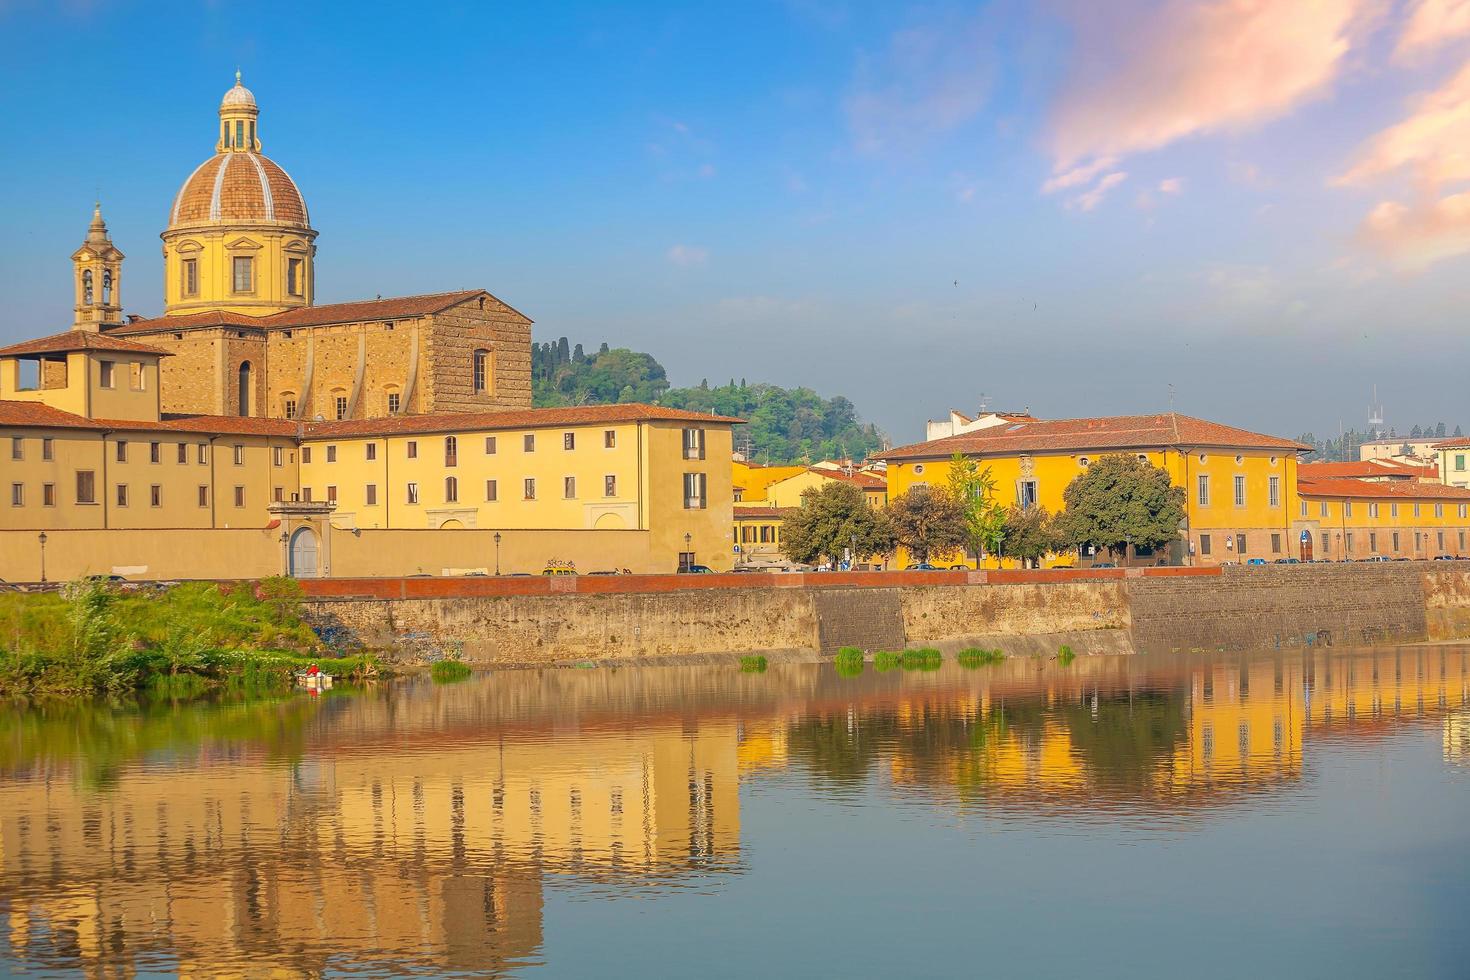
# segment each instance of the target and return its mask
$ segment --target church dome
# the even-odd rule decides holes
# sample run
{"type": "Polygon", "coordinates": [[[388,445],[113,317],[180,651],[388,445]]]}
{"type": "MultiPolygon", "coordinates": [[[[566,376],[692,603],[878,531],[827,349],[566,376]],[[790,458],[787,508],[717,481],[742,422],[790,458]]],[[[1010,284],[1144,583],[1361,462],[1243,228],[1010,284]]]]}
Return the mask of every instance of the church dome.
{"type": "Polygon", "coordinates": [[[237,71],[235,85],[224,94],[221,103],[221,108],[236,106],[257,106],[252,92],[241,84],[241,74],[237,71]]]}
{"type": "Polygon", "coordinates": [[[308,211],[299,189],[282,168],[266,156],[253,152],[228,151],[218,153],[197,167],[180,189],[173,203],[168,228],[206,224],[278,224],[302,226],[310,225],[308,211]]]}

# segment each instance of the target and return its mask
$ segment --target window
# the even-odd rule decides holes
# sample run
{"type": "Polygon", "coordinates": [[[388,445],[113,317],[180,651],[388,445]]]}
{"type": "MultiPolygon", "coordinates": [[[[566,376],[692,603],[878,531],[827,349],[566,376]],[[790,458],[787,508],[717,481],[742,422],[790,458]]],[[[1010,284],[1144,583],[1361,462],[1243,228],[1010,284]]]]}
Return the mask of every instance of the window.
{"type": "Polygon", "coordinates": [[[685,428],[683,432],[683,447],[685,459],[706,459],[705,444],[705,431],[701,428],[685,428]]]}
{"type": "Polygon", "coordinates": [[[1434,516],[1441,519],[1444,515],[1443,503],[1434,503],[1434,516]]]}
{"type": "Polygon", "coordinates": [[[605,430],[604,435],[604,447],[610,449],[616,447],[616,430],[605,430]]]}
{"type": "Polygon", "coordinates": [[[446,503],[454,503],[458,502],[458,489],[456,477],[450,476],[445,479],[445,483],[444,498],[446,503]]]}
{"type": "Polygon", "coordinates": [[[1236,549],[1238,555],[1244,555],[1246,552],[1246,535],[1242,533],[1238,533],[1236,536],[1236,549]]]}
{"type": "Polygon", "coordinates": [[[617,495],[616,482],[616,475],[607,475],[604,479],[604,493],[605,497],[614,497],[617,495]]]}
{"type": "Polygon", "coordinates": [[[150,506],[156,508],[161,507],[162,503],[162,486],[155,484],[150,486],[150,506]]]}
{"type": "Polygon", "coordinates": [[[1368,505],[1368,517],[1373,518],[1379,517],[1378,516],[1379,505],[1375,502],[1370,502],[1368,505]]]}
{"type": "Polygon", "coordinates": [[[486,481],[485,488],[485,500],[488,502],[495,502],[498,498],[498,488],[496,480],[492,479],[486,481]]]}
{"type": "Polygon", "coordinates": [[[419,501],[419,490],[417,482],[411,482],[407,484],[406,493],[406,502],[409,504],[417,504],[419,501]]]}
{"type": "Polygon", "coordinates": [[[1328,503],[1324,501],[1319,504],[1319,516],[1324,518],[1328,516],[1329,510],[1328,503]]]}
{"type": "Polygon", "coordinates": [[[375,442],[368,442],[365,447],[365,460],[372,461],[376,460],[377,454],[376,450],[377,446],[375,442]]]}
{"type": "Polygon", "coordinates": [[[273,487],[272,496],[273,502],[284,502],[284,488],[280,486],[273,487]]]}
{"type": "Polygon", "coordinates": [[[245,497],[245,486],[236,485],[234,488],[234,506],[237,508],[242,508],[246,506],[245,497]]]}
{"type": "Polygon", "coordinates": [[[130,384],[131,391],[141,391],[145,390],[145,380],[144,367],[141,362],[129,362],[130,384]]]}
{"type": "Polygon", "coordinates": [[[251,394],[253,389],[252,376],[252,367],[249,361],[243,361],[237,369],[237,416],[246,417],[251,416],[251,394]]]}
{"type": "Polygon", "coordinates": [[[700,473],[685,473],[683,478],[684,488],[684,509],[705,509],[707,505],[706,484],[707,486],[706,474],[700,473]]]}
{"type": "Polygon", "coordinates": [[[115,367],[114,362],[106,360],[99,361],[100,379],[100,386],[105,389],[110,389],[114,387],[115,383],[115,367]]]}
{"type": "Polygon", "coordinates": [[[534,434],[526,434],[523,438],[523,451],[527,453],[535,452],[535,438],[534,434]]]}
{"type": "Polygon", "coordinates": [[[115,457],[117,462],[124,463],[127,461],[127,456],[128,444],[127,440],[119,439],[115,444],[115,457]]]}
{"type": "Polygon", "coordinates": [[[399,413],[401,401],[399,393],[394,392],[387,395],[387,401],[388,411],[391,415],[399,413]]]}
{"type": "Polygon", "coordinates": [[[149,448],[150,464],[160,464],[162,454],[160,442],[151,442],[149,448]]]}
{"type": "Polygon", "coordinates": [[[13,460],[20,460],[24,458],[24,441],[22,437],[11,437],[11,455],[13,460]]]}
{"type": "Polygon", "coordinates": [[[375,484],[366,484],[364,497],[366,506],[375,506],[377,503],[377,488],[375,484]]]}
{"type": "Polygon", "coordinates": [[[1278,532],[1271,535],[1271,550],[1273,554],[1281,554],[1281,536],[1278,532]]]}
{"type": "Polygon", "coordinates": [[[563,438],[563,446],[564,450],[575,450],[575,432],[565,432],[563,438]]]}
{"type": "Polygon", "coordinates": [[[1436,531],[1437,549],[1442,553],[1444,549],[1444,531],[1436,531]]]}
{"type": "Polygon", "coordinates": [[[523,496],[525,500],[534,500],[536,497],[536,482],[534,478],[525,478],[523,486],[523,496]]]}
{"type": "Polygon", "coordinates": [[[1344,537],[1345,543],[1345,549],[1346,553],[1351,554],[1353,551],[1353,532],[1346,532],[1344,537]]]}
{"type": "Polygon", "coordinates": [[[1037,502],[1038,490],[1038,484],[1036,480],[1019,480],[1017,484],[1017,505],[1020,509],[1025,510],[1035,506],[1037,502]]]}
{"type": "Polygon", "coordinates": [[[306,446],[301,448],[302,464],[310,464],[312,461],[312,447],[306,446]]]}
{"type": "Polygon", "coordinates": [[[181,291],[183,297],[193,297],[198,295],[198,260],[193,258],[182,259],[181,268],[181,291]]]}
{"type": "Polygon", "coordinates": [[[328,445],[326,448],[326,463],[335,463],[337,460],[337,445],[328,445]]]}
{"type": "Polygon", "coordinates": [[[302,272],[303,261],[298,258],[287,258],[287,291],[290,296],[303,296],[302,272]]]}
{"type": "MultiPolygon", "coordinates": [[[[41,441],[42,461],[52,461],[54,458],[54,440],[50,437],[43,437],[41,441]]],[[[1463,510],[1465,505],[1461,505],[1462,512],[1463,510]]],[[[1460,516],[1464,516],[1463,512],[1460,516]]]]}
{"type": "Polygon", "coordinates": [[[209,506],[209,487],[206,485],[198,485],[197,491],[198,506],[202,508],[209,506]]]}
{"type": "Polygon", "coordinates": [[[1369,531],[1369,553],[1377,553],[1377,546],[1376,531],[1369,531]]]}
{"type": "Polygon", "coordinates": [[[1242,475],[1237,475],[1233,477],[1234,495],[1234,506],[1243,508],[1246,504],[1246,478],[1242,475]]]}
{"type": "Polygon", "coordinates": [[[284,452],[283,447],[277,446],[272,448],[272,460],[273,466],[278,467],[283,466],[284,452]]]}
{"type": "Polygon", "coordinates": [[[1467,505],[1463,503],[1458,505],[1457,506],[1457,515],[1459,519],[1465,519],[1467,516],[1467,505]]]}
{"type": "Polygon", "coordinates": [[[56,503],[55,484],[46,482],[43,486],[43,490],[42,505],[48,507],[54,507],[56,503]]]}
{"type": "Polygon", "coordinates": [[[575,477],[569,476],[564,478],[564,499],[575,499],[576,495],[576,484],[575,477]]]}
{"type": "Polygon", "coordinates": [[[1342,505],[1343,515],[1345,519],[1352,517],[1352,501],[1344,501],[1342,505]]]}
{"type": "Polygon", "coordinates": [[[11,490],[12,506],[19,507],[24,505],[24,484],[18,482],[12,484],[11,490]]]}
{"type": "Polygon", "coordinates": [[[302,487],[301,492],[301,499],[305,502],[312,502],[313,498],[313,490],[309,487],[302,487]]]}
{"type": "Polygon", "coordinates": [[[129,497],[127,484],[117,484],[115,488],[116,506],[121,507],[127,507],[129,497]]]}
{"type": "Polygon", "coordinates": [[[241,466],[245,465],[245,446],[242,444],[233,444],[233,461],[234,465],[241,466]]]}
{"type": "Polygon", "coordinates": [[[457,437],[453,436],[449,436],[444,439],[444,465],[447,467],[453,467],[457,465],[457,437]]]}
{"type": "Polygon", "coordinates": [[[1457,454],[1455,458],[1455,464],[1454,469],[1457,471],[1465,471],[1466,457],[1464,454],[1457,454]]]}
{"type": "Polygon", "coordinates": [[[1204,507],[1209,505],[1209,475],[1199,475],[1197,483],[1197,500],[1198,506],[1204,507]]]}
{"type": "Polygon", "coordinates": [[[337,486],[333,485],[328,485],[326,489],[327,496],[326,498],[328,503],[336,503],[337,499],[337,486]]]}
{"type": "Polygon", "coordinates": [[[1393,518],[1397,518],[1399,514],[1399,508],[1397,502],[1390,503],[1390,516],[1393,518]]]}
{"type": "Polygon", "coordinates": [[[1271,476],[1268,480],[1268,505],[1272,508],[1276,508],[1281,506],[1280,490],[1280,477],[1276,476],[1271,476]]]}
{"type": "Polygon", "coordinates": [[[1200,550],[1201,554],[1207,556],[1211,554],[1211,547],[1212,543],[1210,534],[1200,534],[1200,550]]]}
{"type": "Polygon", "coordinates": [[[1418,502],[1413,505],[1413,516],[1416,518],[1420,517],[1420,508],[1421,506],[1418,502]]]}
{"type": "Polygon", "coordinates": [[[484,451],[486,455],[492,455],[497,453],[497,441],[495,436],[486,436],[484,443],[484,451]]]}
{"type": "Polygon", "coordinates": [[[296,418],[297,414],[297,400],[293,398],[285,398],[283,406],[283,413],[285,418],[292,419],[296,418]]]}
{"type": "Polygon", "coordinates": [[[1308,516],[1308,502],[1304,500],[1300,502],[1300,516],[1304,518],[1308,516]]]}
{"type": "Polygon", "coordinates": [[[338,395],[334,397],[335,413],[335,418],[338,420],[346,419],[348,412],[348,398],[344,395],[338,395]]]}
{"type": "Polygon", "coordinates": [[[1398,531],[1394,531],[1391,536],[1392,540],[1392,551],[1396,553],[1400,550],[1400,535],[1398,531]]]}
{"type": "Polygon", "coordinates": [[[97,503],[95,485],[95,472],[88,470],[76,471],[76,503],[81,504],[93,504],[97,503]]]}
{"type": "Polygon", "coordinates": [[[179,443],[176,447],[176,462],[179,464],[187,464],[188,460],[188,445],[185,443],[179,443]]]}
{"type": "Polygon", "coordinates": [[[253,288],[253,258],[249,256],[234,256],[232,260],[233,278],[233,291],[237,293],[250,293],[253,288]]]}
{"type": "Polygon", "coordinates": [[[489,352],[482,349],[474,352],[472,361],[473,391],[478,394],[488,392],[489,366],[489,352]]]}

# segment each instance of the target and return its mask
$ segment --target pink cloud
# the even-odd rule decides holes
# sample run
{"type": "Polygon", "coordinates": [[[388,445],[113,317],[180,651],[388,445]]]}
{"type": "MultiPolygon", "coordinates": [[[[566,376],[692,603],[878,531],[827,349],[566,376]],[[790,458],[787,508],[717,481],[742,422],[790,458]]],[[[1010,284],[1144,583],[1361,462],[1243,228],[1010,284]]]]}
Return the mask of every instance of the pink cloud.
{"type": "Polygon", "coordinates": [[[1418,97],[1416,106],[1405,119],[1373,137],[1352,167],[1333,182],[1340,184],[1357,184],[1407,168],[1417,180],[1431,186],[1446,182],[1470,179],[1470,61],[1455,75],[1438,90],[1418,97]]]}
{"type": "Polygon", "coordinates": [[[1112,172],[1103,177],[1089,190],[1073,198],[1067,203],[1068,207],[1084,211],[1090,211],[1096,208],[1113,188],[1122,183],[1127,177],[1126,172],[1112,172]]]}
{"type": "Polygon", "coordinates": [[[1161,179],[1158,188],[1159,192],[1163,194],[1174,195],[1182,193],[1184,184],[1184,179],[1179,177],[1161,179]]]}
{"type": "Polygon", "coordinates": [[[1395,52],[1395,57],[1402,59],[1437,47],[1447,41],[1470,33],[1470,0],[1419,0],[1402,31],[1395,52]]]}
{"type": "Polygon", "coordinates": [[[1326,95],[1340,72],[1361,20],[1376,5],[1370,0],[1166,0],[1149,15],[1121,16],[1111,3],[1092,10],[1078,30],[1078,50],[1083,52],[1071,82],[1053,111],[1051,143],[1058,175],[1090,160],[1156,149],[1185,137],[1218,131],[1244,129],[1284,115],[1306,102],[1326,95]]]}
{"type": "Polygon", "coordinates": [[[1078,166],[1057,174],[1047,180],[1042,187],[1042,192],[1047,194],[1089,183],[1100,173],[1116,165],[1117,161],[1116,157],[1100,157],[1087,164],[1078,166]]]}
{"type": "Polygon", "coordinates": [[[1470,192],[1464,192],[1409,206],[1395,201],[1382,201],[1368,215],[1359,231],[1361,239],[1405,268],[1418,269],[1444,259],[1470,252],[1470,192]]]}

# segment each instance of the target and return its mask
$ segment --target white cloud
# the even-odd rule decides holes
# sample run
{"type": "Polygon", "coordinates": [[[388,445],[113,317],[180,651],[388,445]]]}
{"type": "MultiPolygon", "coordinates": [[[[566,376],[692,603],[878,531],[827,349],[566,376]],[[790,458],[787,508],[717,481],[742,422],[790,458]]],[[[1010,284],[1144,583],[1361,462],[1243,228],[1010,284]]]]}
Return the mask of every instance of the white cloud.
{"type": "Polygon", "coordinates": [[[1158,185],[1158,190],[1161,194],[1172,195],[1176,195],[1182,193],[1184,185],[1184,178],[1180,177],[1174,177],[1161,180],[1158,185]]]}
{"type": "Polygon", "coordinates": [[[1099,174],[1117,164],[1117,157],[1105,156],[1054,175],[1041,186],[1042,193],[1047,194],[1089,183],[1099,174]]]}
{"type": "Polygon", "coordinates": [[[674,265],[683,268],[689,268],[703,266],[707,263],[709,255],[708,250],[702,247],[684,244],[680,243],[670,247],[666,253],[667,260],[674,265]]]}
{"type": "Polygon", "coordinates": [[[1112,172],[1103,177],[1089,190],[1074,197],[1068,201],[1067,206],[1086,212],[1095,209],[1102,201],[1109,191],[1123,182],[1127,177],[1126,172],[1112,172]]]}

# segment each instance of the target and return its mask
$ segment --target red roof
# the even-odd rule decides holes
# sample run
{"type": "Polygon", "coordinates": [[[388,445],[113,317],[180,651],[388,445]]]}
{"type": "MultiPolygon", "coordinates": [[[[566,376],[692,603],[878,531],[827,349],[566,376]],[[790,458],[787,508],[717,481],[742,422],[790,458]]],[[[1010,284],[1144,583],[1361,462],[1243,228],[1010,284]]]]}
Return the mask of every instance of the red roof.
{"type": "Polygon", "coordinates": [[[1004,455],[1022,453],[1176,448],[1275,449],[1285,452],[1307,451],[1313,448],[1297,442],[1182,415],[1164,414],[1024,422],[992,427],[892,449],[878,457],[889,460],[945,458],[958,452],[970,455],[1004,455]]]}
{"type": "Polygon", "coordinates": [[[175,331],[193,327],[224,326],[272,329],[409,318],[442,312],[476,297],[484,296],[506,305],[484,290],[477,289],[302,307],[258,317],[223,311],[212,311],[136,320],[111,330],[112,334],[132,334],[175,331]]]}
{"type": "Polygon", "coordinates": [[[779,518],[794,508],[786,508],[767,506],[745,505],[736,502],[734,506],[734,519],[746,519],[779,518]]]}
{"type": "Polygon", "coordinates": [[[92,350],[148,354],[159,356],[168,356],[170,352],[159,348],[98,333],[82,330],[68,330],[50,336],[26,341],[0,349],[0,357],[16,357],[49,353],[61,353],[92,350]]]}
{"type": "Polygon", "coordinates": [[[1449,449],[1470,448],[1470,437],[1461,437],[1433,444],[1431,448],[1438,449],[1449,449]]]}
{"type": "Polygon", "coordinates": [[[1440,484],[1422,483],[1409,481],[1371,482],[1354,479],[1299,479],[1297,486],[1299,495],[1307,497],[1425,499],[1450,499],[1470,501],[1470,489],[1453,487],[1440,484]]]}
{"type": "Polygon", "coordinates": [[[1405,464],[1395,461],[1377,461],[1317,462],[1299,464],[1298,476],[1302,478],[1321,479],[1340,478],[1390,480],[1408,480],[1438,477],[1438,467],[1405,464]]]}
{"type": "Polygon", "coordinates": [[[99,427],[91,420],[38,403],[14,400],[0,400],[0,426],[16,427],[69,428],[94,429],[99,427]]]}
{"type": "Polygon", "coordinates": [[[828,478],[852,483],[866,490],[887,490],[887,480],[868,473],[857,471],[850,473],[840,469],[830,469],[819,467],[809,467],[807,471],[828,478]]]}

